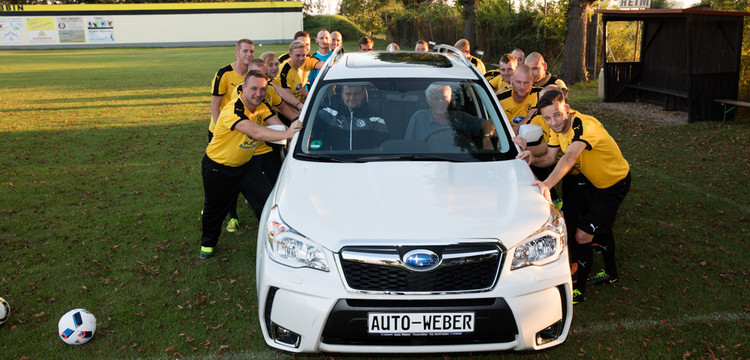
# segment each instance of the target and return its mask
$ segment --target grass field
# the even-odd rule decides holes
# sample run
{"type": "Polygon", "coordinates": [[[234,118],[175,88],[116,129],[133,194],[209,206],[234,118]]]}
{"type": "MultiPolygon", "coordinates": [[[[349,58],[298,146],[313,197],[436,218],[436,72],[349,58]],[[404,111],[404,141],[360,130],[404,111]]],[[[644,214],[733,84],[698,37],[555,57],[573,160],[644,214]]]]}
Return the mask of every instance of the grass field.
{"type": "MultiPolygon", "coordinates": [[[[0,359],[294,358],[264,346],[255,309],[254,261],[257,222],[248,207],[240,208],[241,231],[220,238],[218,257],[207,261],[197,260],[203,195],[199,164],[206,145],[210,80],[217,69],[233,60],[232,47],[203,48],[0,51],[0,155],[0,294],[12,307],[11,318],[0,329],[0,359]],[[78,347],[65,345],[56,335],[59,316],[77,306],[95,313],[99,326],[93,341],[78,347]]],[[[573,358],[598,359],[727,359],[750,358],[750,262],[748,241],[750,222],[750,162],[747,154],[750,122],[746,115],[738,124],[701,123],[659,128],[614,114],[594,113],[607,127],[632,165],[633,184],[616,224],[621,282],[615,285],[590,289],[586,303],[575,307],[572,333],[563,345],[538,353],[479,353],[423,356],[432,359],[569,359],[573,358]]],[[[597,100],[595,84],[573,87],[572,107],[586,112],[588,103],[597,100]]],[[[256,54],[270,48],[281,53],[283,46],[263,46],[256,54]]],[[[395,355],[381,358],[410,359],[417,356],[395,355]]],[[[358,356],[333,354],[333,358],[354,359],[358,356]]],[[[296,358],[328,358],[332,356],[302,356],[296,358]]]]}

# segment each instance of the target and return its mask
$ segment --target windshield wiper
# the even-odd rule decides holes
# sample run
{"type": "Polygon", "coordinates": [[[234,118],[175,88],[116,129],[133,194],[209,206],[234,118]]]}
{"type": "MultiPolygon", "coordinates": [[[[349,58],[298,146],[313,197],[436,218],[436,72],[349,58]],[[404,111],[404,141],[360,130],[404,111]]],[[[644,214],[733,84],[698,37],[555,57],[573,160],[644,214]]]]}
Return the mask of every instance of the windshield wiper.
{"type": "Polygon", "coordinates": [[[342,158],[329,155],[317,154],[312,154],[300,152],[294,154],[294,156],[301,159],[305,159],[314,160],[322,162],[334,162],[338,163],[349,162],[349,161],[342,158]]]}
{"type": "Polygon", "coordinates": [[[463,154],[456,154],[452,156],[446,155],[441,156],[432,154],[387,154],[385,155],[377,155],[357,158],[356,161],[391,161],[395,160],[418,161],[441,161],[460,162],[464,161],[454,156],[463,154]]]}

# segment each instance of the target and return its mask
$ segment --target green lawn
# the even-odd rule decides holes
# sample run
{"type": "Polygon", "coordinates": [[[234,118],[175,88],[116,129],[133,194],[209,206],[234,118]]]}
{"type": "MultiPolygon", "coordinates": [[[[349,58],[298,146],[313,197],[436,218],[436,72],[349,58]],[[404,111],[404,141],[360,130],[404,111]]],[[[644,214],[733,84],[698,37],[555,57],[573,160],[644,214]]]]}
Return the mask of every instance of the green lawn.
{"type": "MultiPolygon", "coordinates": [[[[0,155],[0,270],[0,294],[12,307],[11,318],[0,329],[0,352],[2,359],[181,358],[293,358],[264,346],[257,319],[254,276],[256,221],[248,207],[240,207],[241,232],[221,235],[218,257],[205,262],[197,259],[203,195],[199,164],[206,145],[211,79],[218,68],[234,60],[232,47],[207,48],[48,50],[0,50],[0,155]],[[100,326],[91,342],[74,348],[57,339],[57,321],[62,314],[78,306],[94,312],[100,326]]],[[[632,165],[633,184],[616,224],[621,283],[589,290],[587,302],[576,306],[572,332],[564,345],[538,353],[480,353],[425,356],[432,359],[569,358],[717,358],[734,359],[749,356],[750,300],[749,277],[750,167],[747,154],[750,120],[744,116],[738,124],[700,123],[671,127],[655,127],[614,114],[592,113],[604,123],[632,165]]],[[[570,98],[574,108],[587,112],[587,102],[597,101],[595,84],[574,87],[570,98]]],[[[256,47],[256,55],[268,49],[283,53],[284,45],[256,47]]],[[[347,50],[355,51],[356,43],[347,43],[347,50]]],[[[415,358],[395,355],[383,358],[415,358]]]]}

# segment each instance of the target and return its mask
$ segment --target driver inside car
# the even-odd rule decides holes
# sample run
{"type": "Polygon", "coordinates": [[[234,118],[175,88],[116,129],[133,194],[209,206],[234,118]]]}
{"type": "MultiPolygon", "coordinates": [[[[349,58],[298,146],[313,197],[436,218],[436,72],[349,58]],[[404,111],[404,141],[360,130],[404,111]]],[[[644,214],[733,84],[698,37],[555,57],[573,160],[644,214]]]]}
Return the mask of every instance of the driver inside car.
{"type": "Polygon", "coordinates": [[[427,142],[431,147],[454,146],[463,147],[458,143],[461,136],[466,141],[473,142],[472,137],[482,137],[481,147],[486,150],[493,150],[492,139],[495,129],[491,121],[476,117],[462,111],[454,111],[449,108],[452,97],[452,87],[446,84],[432,83],[425,91],[428,109],[420,110],[413,114],[406,129],[405,140],[415,140],[427,142]]]}
{"type": "Polygon", "coordinates": [[[388,139],[388,129],[383,119],[370,109],[366,101],[366,91],[363,85],[345,85],[341,87],[341,102],[325,107],[318,111],[312,134],[310,148],[314,150],[349,150],[373,148],[379,147],[382,142],[388,139]]]}

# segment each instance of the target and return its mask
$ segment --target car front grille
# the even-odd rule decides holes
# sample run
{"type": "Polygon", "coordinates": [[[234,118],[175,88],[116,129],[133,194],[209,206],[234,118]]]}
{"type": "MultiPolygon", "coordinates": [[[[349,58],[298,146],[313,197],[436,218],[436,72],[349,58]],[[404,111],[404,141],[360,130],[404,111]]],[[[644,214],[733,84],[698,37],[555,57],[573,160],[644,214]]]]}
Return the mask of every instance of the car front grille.
{"type": "Polygon", "coordinates": [[[493,287],[499,274],[504,253],[497,244],[468,244],[440,246],[358,247],[344,247],[340,253],[341,268],[348,287],[355,291],[385,293],[439,293],[488,291],[493,287]],[[411,251],[421,249],[431,251],[439,257],[439,264],[429,270],[414,269],[404,264],[403,257],[411,251]]]}

